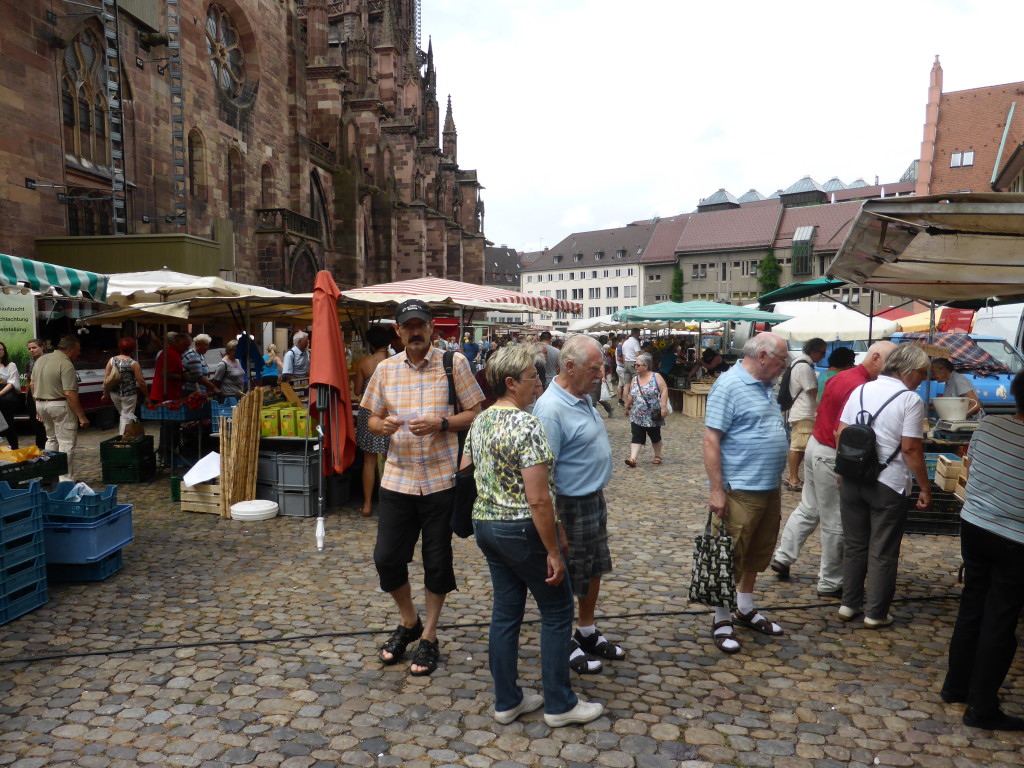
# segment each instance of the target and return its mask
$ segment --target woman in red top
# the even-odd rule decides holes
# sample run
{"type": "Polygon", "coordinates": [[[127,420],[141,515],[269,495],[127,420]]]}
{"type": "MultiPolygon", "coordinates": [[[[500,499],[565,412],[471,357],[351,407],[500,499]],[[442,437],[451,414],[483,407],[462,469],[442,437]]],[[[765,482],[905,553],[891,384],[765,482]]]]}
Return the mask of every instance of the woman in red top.
{"type": "Polygon", "coordinates": [[[187,350],[191,344],[191,337],[186,333],[177,333],[168,339],[168,345],[157,356],[153,381],[150,392],[150,399],[158,403],[170,400],[180,400],[182,395],[182,389],[186,374],[182,359],[183,352],[187,350]]]}

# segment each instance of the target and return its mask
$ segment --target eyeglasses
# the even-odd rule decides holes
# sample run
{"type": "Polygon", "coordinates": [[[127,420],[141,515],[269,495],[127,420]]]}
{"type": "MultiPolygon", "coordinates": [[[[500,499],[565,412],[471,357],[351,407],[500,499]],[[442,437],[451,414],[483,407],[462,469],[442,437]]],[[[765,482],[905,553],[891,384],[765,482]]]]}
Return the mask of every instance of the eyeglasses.
{"type": "Polygon", "coordinates": [[[519,379],[517,380],[521,382],[535,381],[539,381],[539,376],[535,375],[536,376],[528,377],[523,377],[519,379]]]}

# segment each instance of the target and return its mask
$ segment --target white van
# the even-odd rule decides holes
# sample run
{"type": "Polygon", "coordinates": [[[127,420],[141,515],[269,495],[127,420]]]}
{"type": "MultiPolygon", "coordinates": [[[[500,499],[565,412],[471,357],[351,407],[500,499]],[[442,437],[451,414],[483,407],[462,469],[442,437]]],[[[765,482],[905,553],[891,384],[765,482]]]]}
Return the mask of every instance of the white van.
{"type": "Polygon", "coordinates": [[[1001,338],[1006,340],[1020,351],[1024,351],[1024,303],[1016,303],[979,309],[975,315],[971,333],[1001,338]]]}

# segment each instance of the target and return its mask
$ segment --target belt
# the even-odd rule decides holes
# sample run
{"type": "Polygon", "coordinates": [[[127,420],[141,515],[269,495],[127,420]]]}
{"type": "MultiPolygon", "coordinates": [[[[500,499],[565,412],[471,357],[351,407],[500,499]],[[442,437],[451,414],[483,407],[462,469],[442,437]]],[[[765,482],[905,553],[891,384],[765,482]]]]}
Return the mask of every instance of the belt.
{"type": "Polygon", "coordinates": [[[38,402],[47,402],[62,401],[66,401],[65,396],[60,398],[33,398],[38,402]]]}
{"type": "Polygon", "coordinates": [[[562,494],[557,494],[557,498],[561,500],[561,499],[577,501],[589,499],[598,496],[602,494],[603,490],[599,490],[594,492],[580,496],[573,496],[562,494]]]}

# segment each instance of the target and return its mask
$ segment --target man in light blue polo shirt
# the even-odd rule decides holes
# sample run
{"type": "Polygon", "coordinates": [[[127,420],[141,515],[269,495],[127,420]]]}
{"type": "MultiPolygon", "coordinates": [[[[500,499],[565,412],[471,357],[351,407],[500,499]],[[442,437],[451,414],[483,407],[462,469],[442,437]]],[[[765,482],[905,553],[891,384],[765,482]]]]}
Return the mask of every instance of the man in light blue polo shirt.
{"type": "Polygon", "coordinates": [[[534,414],[544,425],[555,459],[556,506],[569,544],[568,563],[573,591],[578,600],[578,624],[570,649],[570,667],[579,673],[593,673],[602,669],[602,662],[587,655],[616,661],[625,657],[625,651],[604,638],[596,628],[595,613],[602,575],[612,571],[607,529],[607,509],[602,490],[612,477],[612,453],[606,429],[588,394],[603,376],[604,360],[600,345],[595,339],[581,334],[567,339],[560,353],[560,372],[534,406],[534,414]]]}
{"type": "Polygon", "coordinates": [[[784,633],[782,628],[761,615],[754,606],[753,591],[757,575],[769,567],[779,530],[781,516],[780,477],[786,462],[788,444],[778,403],[772,391],[772,383],[784,371],[788,361],[787,342],[774,334],[762,333],[746,341],[741,362],[719,377],[709,394],[706,409],[703,454],[710,487],[709,510],[718,517],[734,541],[734,567],[737,587],[736,610],[731,616],[728,607],[716,607],[713,636],[716,646],[727,654],[741,650],[733,627],[734,623],[775,637],[784,633]]]}

